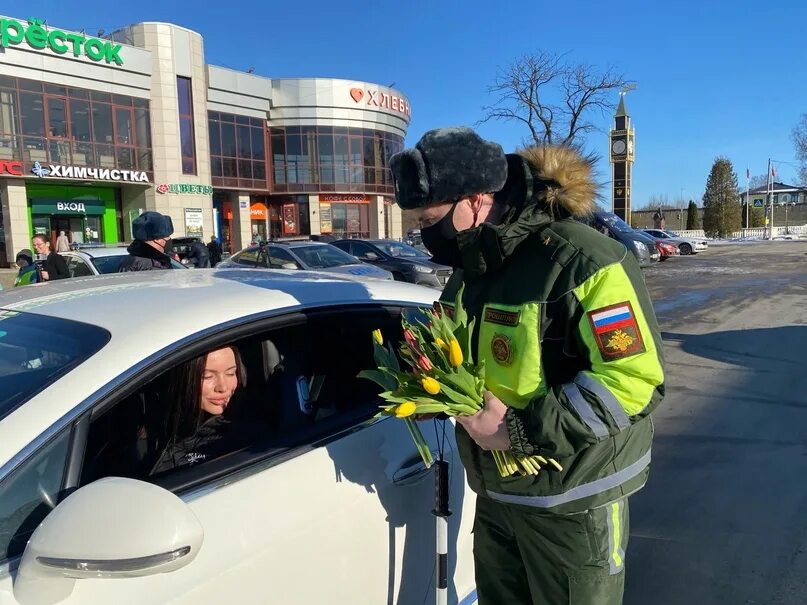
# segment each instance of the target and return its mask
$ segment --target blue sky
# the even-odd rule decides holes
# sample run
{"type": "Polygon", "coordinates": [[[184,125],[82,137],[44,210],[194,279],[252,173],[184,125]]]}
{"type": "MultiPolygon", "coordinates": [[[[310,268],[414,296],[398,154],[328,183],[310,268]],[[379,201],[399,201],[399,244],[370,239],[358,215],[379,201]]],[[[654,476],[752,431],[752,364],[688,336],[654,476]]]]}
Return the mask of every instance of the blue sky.
{"type": "MultiPolygon", "coordinates": [[[[170,21],[190,28],[204,35],[207,62],[273,77],[341,77],[394,85],[410,98],[413,118],[406,144],[411,145],[428,129],[449,125],[474,125],[483,115],[481,107],[495,100],[486,92],[497,71],[518,56],[538,49],[568,53],[571,60],[603,66],[613,65],[639,85],[626,99],[635,126],[637,157],[634,173],[634,207],[640,207],[653,194],[700,199],[714,157],[726,154],[732,161],[744,188],[746,166],[755,174],[764,174],[769,156],[778,161],[779,180],[795,181],[794,151],[789,135],[801,112],[807,111],[807,73],[799,30],[807,20],[807,2],[711,0],[659,3],[643,1],[501,2],[414,0],[264,2],[259,0],[230,0],[218,3],[178,0],[95,3],[45,1],[37,6],[37,15],[58,27],[107,31],[138,21],[170,21]]],[[[510,152],[526,134],[515,124],[493,122],[478,126],[482,136],[499,141],[510,152]]],[[[609,116],[596,120],[606,130],[589,135],[587,147],[606,159],[609,116]]],[[[599,160],[601,180],[610,179],[607,161],[599,160]]]]}

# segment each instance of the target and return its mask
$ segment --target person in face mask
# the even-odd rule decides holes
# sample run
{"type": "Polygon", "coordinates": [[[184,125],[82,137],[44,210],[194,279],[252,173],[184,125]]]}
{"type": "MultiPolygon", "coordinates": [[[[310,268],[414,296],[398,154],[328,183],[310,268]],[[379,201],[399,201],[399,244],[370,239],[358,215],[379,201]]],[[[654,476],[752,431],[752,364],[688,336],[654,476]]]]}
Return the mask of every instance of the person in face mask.
{"type": "Polygon", "coordinates": [[[127,249],[129,256],[123,260],[119,268],[119,272],[171,269],[171,259],[167,253],[170,249],[170,237],[173,232],[172,219],[168,216],[152,211],[146,211],[132,222],[132,232],[134,240],[127,249]]]}
{"type": "Polygon", "coordinates": [[[443,128],[427,132],[415,146],[390,158],[398,205],[417,212],[423,242],[437,261],[456,268],[437,305],[449,316],[461,287],[464,307],[474,322],[473,361],[485,363],[485,407],[474,416],[456,417],[456,440],[470,487],[477,493],[473,543],[479,605],[558,603],[577,605],[617,605],[622,603],[628,530],[628,495],[642,488],[648,476],[653,429],[649,415],[665,395],[661,337],[639,265],[625,247],[575,219],[595,210],[596,187],[592,176],[593,160],[568,147],[540,146],[505,155],[501,147],[466,128],[443,128]],[[491,450],[511,450],[515,455],[554,458],[561,468],[549,465],[534,476],[500,477],[491,450]]]}

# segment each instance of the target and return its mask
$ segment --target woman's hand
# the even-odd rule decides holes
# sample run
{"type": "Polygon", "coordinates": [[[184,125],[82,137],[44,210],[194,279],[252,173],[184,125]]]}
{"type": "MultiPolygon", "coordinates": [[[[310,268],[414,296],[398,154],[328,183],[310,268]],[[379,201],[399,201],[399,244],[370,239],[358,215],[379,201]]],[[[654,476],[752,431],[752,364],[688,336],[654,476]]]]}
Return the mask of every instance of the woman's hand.
{"type": "Polygon", "coordinates": [[[505,451],[511,449],[511,443],[505,420],[507,408],[502,402],[489,391],[484,391],[485,406],[479,412],[472,416],[457,416],[456,419],[465,429],[478,446],[484,450],[494,450],[505,451]]]}

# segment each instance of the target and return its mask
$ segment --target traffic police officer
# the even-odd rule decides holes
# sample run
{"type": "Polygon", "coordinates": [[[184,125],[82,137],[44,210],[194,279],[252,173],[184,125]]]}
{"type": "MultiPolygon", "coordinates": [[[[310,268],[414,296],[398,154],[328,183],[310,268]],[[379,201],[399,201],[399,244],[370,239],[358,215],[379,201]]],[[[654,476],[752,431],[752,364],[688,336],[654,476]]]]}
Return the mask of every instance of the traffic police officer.
{"type": "Polygon", "coordinates": [[[644,486],[649,472],[653,426],[649,415],[664,397],[662,343],[653,310],[637,261],[622,245],[577,220],[595,210],[596,187],[592,177],[593,160],[568,147],[532,147],[511,155],[466,128],[444,128],[427,132],[415,146],[391,158],[398,205],[418,212],[423,242],[438,262],[457,268],[440,298],[446,313],[464,284],[463,304],[475,322],[475,357],[485,363],[487,393],[483,410],[471,417],[458,418],[457,441],[470,486],[477,494],[474,554],[480,604],[612,605],[622,602],[628,529],[628,496],[644,486]],[[536,476],[500,477],[490,450],[509,450],[518,455],[540,455],[560,461],[563,471],[545,469],[536,476]]]}

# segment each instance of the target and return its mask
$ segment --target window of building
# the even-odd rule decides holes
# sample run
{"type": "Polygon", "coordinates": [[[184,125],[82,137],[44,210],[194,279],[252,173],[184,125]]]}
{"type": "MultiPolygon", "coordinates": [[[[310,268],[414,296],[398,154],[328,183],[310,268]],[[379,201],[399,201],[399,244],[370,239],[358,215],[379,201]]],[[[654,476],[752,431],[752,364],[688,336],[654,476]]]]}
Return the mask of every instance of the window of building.
{"type": "Polygon", "coordinates": [[[388,161],[391,156],[403,149],[403,138],[395,134],[365,129],[333,127],[304,127],[271,128],[270,132],[273,164],[273,190],[277,192],[312,192],[316,191],[355,192],[375,191],[389,194],[394,193],[388,161]]]}
{"type": "Polygon", "coordinates": [[[196,167],[193,110],[193,101],[191,85],[192,83],[190,78],[178,76],[177,81],[179,116],[179,127],[182,170],[182,174],[196,174],[196,167]]]}
{"type": "Polygon", "coordinates": [[[211,111],[208,115],[208,129],[210,141],[212,177],[214,186],[234,187],[264,191],[268,189],[267,179],[264,123],[263,119],[211,111]]]}

